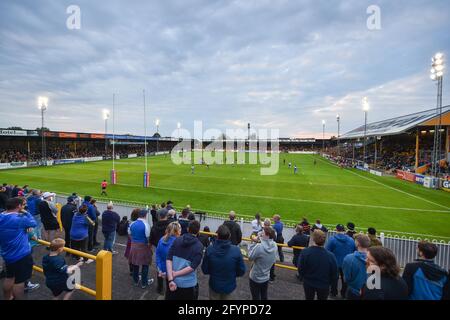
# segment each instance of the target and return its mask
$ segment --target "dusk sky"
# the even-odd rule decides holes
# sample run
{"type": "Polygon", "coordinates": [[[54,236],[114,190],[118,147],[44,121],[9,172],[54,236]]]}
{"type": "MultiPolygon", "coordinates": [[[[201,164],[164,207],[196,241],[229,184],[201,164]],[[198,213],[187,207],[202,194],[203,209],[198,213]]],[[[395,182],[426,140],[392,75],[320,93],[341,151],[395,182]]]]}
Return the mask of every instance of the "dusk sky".
{"type": "MultiPolygon", "coordinates": [[[[336,113],[341,115],[341,133],[348,132],[364,122],[361,99],[366,95],[370,101],[369,122],[376,121],[432,108],[436,106],[436,84],[429,79],[431,57],[437,52],[443,52],[450,60],[450,0],[371,1],[263,0],[217,1],[210,0],[124,1],[22,1],[2,0],[0,4],[0,128],[15,126],[31,129],[40,127],[40,113],[37,106],[38,95],[49,96],[49,107],[46,117],[46,126],[53,130],[88,132],[103,132],[102,108],[112,109],[112,94],[117,94],[116,133],[144,134],[142,90],[146,89],[148,134],[155,133],[155,118],[161,119],[160,132],[163,136],[171,135],[179,121],[185,129],[191,130],[195,120],[202,120],[206,128],[227,129],[246,128],[248,121],[254,128],[279,129],[281,137],[322,137],[322,119],[326,120],[326,136],[337,135],[336,113]],[[67,29],[66,22],[69,15],[66,10],[69,5],[78,5],[81,11],[81,29],[67,29]],[[370,15],[366,11],[370,5],[377,5],[381,11],[381,30],[369,30],[366,22],[370,15]]],[[[447,67],[443,88],[443,104],[450,104],[450,75],[447,67]]]]}

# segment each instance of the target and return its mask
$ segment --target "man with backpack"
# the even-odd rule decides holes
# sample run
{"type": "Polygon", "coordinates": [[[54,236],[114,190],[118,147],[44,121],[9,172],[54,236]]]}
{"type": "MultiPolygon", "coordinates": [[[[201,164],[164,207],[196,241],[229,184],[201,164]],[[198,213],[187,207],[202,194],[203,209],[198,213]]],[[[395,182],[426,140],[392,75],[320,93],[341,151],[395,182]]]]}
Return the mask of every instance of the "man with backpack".
{"type": "Polygon", "coordinates": [[[413,262],[406,265],[402,276],[408,286],[409,300],[441,300],[445,295],[444,289],[447,284],[448,287],[449,277],[448,272],[436,264],[435,264],[434,259],[438,252],[438,247],[433,243],[425,241],[418,242],[417,250],[419,258],[413,262]]]}
{"type": "Polygon", "coordinates": [[[41,237],[41,227],[42,223],[41,221],[41,217],[39,213],[39,204],[42,200],[41,198],[41,194],[40,190],[32,190],[32,194],[28,197],[26,201],[27,211],[32,215],[36,222],[37,226],[35,229],[36,236],[39,240],[41,237]]]}

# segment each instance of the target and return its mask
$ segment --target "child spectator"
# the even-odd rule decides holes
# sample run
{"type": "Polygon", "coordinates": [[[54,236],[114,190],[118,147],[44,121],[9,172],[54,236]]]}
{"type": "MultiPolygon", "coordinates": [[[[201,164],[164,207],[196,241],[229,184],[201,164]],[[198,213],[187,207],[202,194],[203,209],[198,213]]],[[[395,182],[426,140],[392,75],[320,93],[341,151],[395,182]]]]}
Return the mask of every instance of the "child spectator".
{"type": "Polygon", "coordinates": [[[76,268],[80,267],[84,263],[81,261],[73,266],[68,266],[61,254],[63,251],[65,244],[65,240],[57,238],[52,240],[50,246],[50,253],[43,257],[42,263],[47,287],[52,291],[55,300],[63,299],[64,300],[69,300],[73,293],[73,289],[69,288],[67,282],[70,274],[72,274],[76,268]]]}

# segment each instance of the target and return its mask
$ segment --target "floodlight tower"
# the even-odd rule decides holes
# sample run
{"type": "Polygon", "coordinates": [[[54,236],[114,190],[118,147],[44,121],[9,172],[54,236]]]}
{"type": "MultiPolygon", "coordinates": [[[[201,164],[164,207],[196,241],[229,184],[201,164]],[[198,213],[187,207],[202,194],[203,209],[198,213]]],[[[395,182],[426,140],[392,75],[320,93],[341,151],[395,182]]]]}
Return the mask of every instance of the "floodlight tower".
{"type": "Polygon", "coordinates": [[[436,53],[432,59],[432,65],[430,77],[432,81],[437,81],[437,99],[436,114],[439,115],[439,121],[437,125],[435,125],[434,138],[433,150],[432,157],[432,170],[433,176],[437,177],[440,173],[440,165],[439,163],[441,155],[441,136],[442,114],[442,87],[444,71],[445,67],[444,62],[444,55],[441,53],[436,53]]]}
{"type": "Polygon", "coordinates": [[[44,127],[44,114],[45,112],[48,108],[48,98],[41,95],[38,99],[38,107],[41,111],[41,127],[42,147],[41,155],[42,157],[42,161],[41,165],[47,165],[46,149],[46,145],[44,127]]]}
{"type": "Polygon", "coordinates": [[[156,132],[158,135],[156,136],[157,142],[157,154],[159,151],[159,139],[158,134],[159,136],[159,130],[160,120],[158,117],[155,122],[156,128],[156,132]]]}
{"type": "Polygon", "coordinates": [[[322,144],[322,153],[324,153],[325,149],[325,127],[326,121],[324,120],[322,120],[323,133],[322,144]]]}
{"type": "Polygon", "coordinates": [[[364,97],[362,100],[362,104],[364,113],[365,121],[364,128],[364,132],[363,151],[363,162],[365,165],[366,161],[366,147],[367,129],[367,118],[368,112],[370,108],[369,102],[367,97],[364,97]]]}
{"type": "Polygon", "coordinates": [[[103,109],[103,119],[105,122],[105,158],[107,155],[107,144],[108,138],[107,140],[108,125],[108,121],[110,117],[110,111],[107,109],[103,109]]]}
{"type": "Polygon", "coordinates": [[[180,134],[181,124],[180,122],[177,122],[178,137],[178,140],[182,139],[181,138],[180,134]]]}
{"type": "Polygon", "coordinates": [[[340,145],[339,147],[340,139],[340,116],[338,113],[336,117],[337,123],[337,130],[338,128],[337,137],[337,142],[338,156],[340,156],[340,145]]]}

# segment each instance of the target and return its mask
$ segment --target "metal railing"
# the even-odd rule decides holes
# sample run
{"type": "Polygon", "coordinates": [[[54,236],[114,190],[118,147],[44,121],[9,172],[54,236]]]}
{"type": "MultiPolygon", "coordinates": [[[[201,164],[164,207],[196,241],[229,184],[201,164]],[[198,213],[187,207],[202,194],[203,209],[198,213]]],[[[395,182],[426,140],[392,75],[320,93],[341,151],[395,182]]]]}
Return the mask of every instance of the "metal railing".
{"type": "MultiPolygon", "coordinates": [[[[89,254],[76,250],[70,248],[64,247],[64,251],[66,252],[83,258],[90,259],[96,262],[96,290],[91,289],[87,287],[80,285],[76,285],[76,288],[85,293],[95,297],[97,301],[98,300],[112,300],[112,255],[110,251],[101,250],[96,256],[89,254]]],[[[35,240],[40,244],[48,247],[51,243],[41,240],[35,240]]],[[[38,266],[33,266],[33,269],[38,272],[43,273],[43,269],[38,266]]]]}
{"type": "MultiPolygon", "coordinates": [[[[393,233],[381,232],[378,236],[384,246],[392,250],[396,256],[401,267],[405,267],[406,263],[414,261],[417,257],[416,249],[417,245],[420,240],[426,240],[435,243],[438,247],[438,254],[435,260],[437,264],[446,269],[450,269],[450,241],[434,239],[430,236],[423,235],[414,237],[410,234],[406,233],[404,235],[393,233]]],[[[202,226],[209,226],[211,230],[216,230],[226,219],[226,215],[215,212],[210,213],[208,210],[200,210],[208,213],[203,215],[202,226]]],[[[146,205],[142,203],[128,203],[114,202],[114,210],[121,216],[129,216],[134,207],[142,207],[146,205]]],[[[252,234],[251,222],[253,219],[251,216],[239,215],[241,217],[238,221],[240,224],[243,235],[252,234]]],[[[291,221],[282,220],[285,224],[283,232],[284,239],[289,239],[295,235],[295,225],[298,224],[291,221]]],[[[97,203],[99,210],[106,210],[107,202],[99,200],[97,203]]],[[[327,233],[327,238],[334,235],[335,231],[331,230],[332,226],[326,225],[331,228],[327,233]]],[[[58,196],[58,202],[66,200],[58,196]]],[[[358,231],[363,233],[363,229],[359,228],[358,231]]],[[[149,222],[151,226],[151,219],[149,216],[149,222]]]]}

